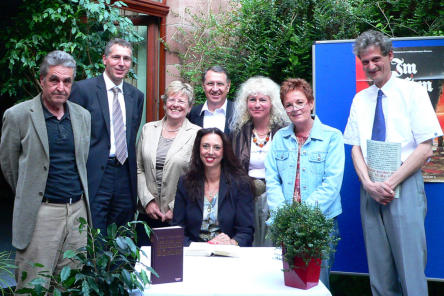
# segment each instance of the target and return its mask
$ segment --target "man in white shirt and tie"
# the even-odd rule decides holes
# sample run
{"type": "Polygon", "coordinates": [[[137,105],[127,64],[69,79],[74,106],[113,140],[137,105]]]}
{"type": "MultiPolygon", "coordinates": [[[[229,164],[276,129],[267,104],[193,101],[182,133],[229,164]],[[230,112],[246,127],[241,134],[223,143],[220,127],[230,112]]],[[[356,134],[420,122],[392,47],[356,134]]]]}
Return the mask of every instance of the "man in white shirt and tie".
{"type": "Polygon", "coordinates": [[[231,101],[227,100],[227,96],[230,89],[230,80],[226,69],[220,66],[212,66],[205,71],[202,76],[202,81],[203,87],[207,100],[204,104],[194,105],[188,117],[191,122],[204,128],[214,127],[218,128],[228,135],[229,133],[229,123],[231,119],[233,105],[231,101]]]}
{"type": "Polygon", "coordinates": [[[362,63],[363,69],[374,84],[356,95],[353,101],[344,135],[344,143],[352,145],[352,158],[356,172],[361,182],[360,211],[368,262],[372,295],[427,295],[428,291],[425,273],[427,254],[424,221],[427,207],[421,168],[432,154],[432,140],[443,134],[426,90],[418,83],[397,78],[391,73],[391,62],[393,55],[391,39],[379,32],[370,30],[363,33],[355,40],[354,51],[362,63]],[[401,156],[402,166],[383,182],[374,182],[370,180],[367,165],[367,146],[365,142],[369,139],[380,141],[401,143],[401,156]],[[395,190],[400,186],[400,197],[395,199],[395,190]]]}
{"type": "Polygon", "coordinates": [[[132,65],[132,45],[125,40],[116,38],[107,43],[103,57],[105,68],[103,75],[77,82],[73,85],[70,100],[79,104],[91,112],[91,138],[90,151],[87,164],[88,183],[93,226],[104,232],[109,224],[115,223],[119,226],[133,220],[137,203],[137,179],[135,146],[137,133],[141,120],[144,96],[142,92],[133,86],[123,81],[132,65]]]}

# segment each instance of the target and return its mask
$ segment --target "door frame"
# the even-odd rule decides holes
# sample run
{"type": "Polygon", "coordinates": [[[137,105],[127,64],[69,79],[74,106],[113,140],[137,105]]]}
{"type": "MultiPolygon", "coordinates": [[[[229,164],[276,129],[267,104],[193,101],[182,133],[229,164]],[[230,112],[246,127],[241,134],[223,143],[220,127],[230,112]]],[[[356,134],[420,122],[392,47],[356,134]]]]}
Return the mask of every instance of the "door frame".
{"type": "Polygon", "coordinates": [[[169,12],[169,6],[166,5],[166,0],[159,1],[141,0],[123,0],[128,6],[121,9],[147,14],[144,16],[138,16],[130,17],[134,25],[140,25],[147,26],[147,41],[146,86],[146,122],[158,120],[164,116],[164,112],[162,104],[159,100],[165,89],[166,61],[166,51],[164,43],[166,39],[166,17],[169,12]]]}

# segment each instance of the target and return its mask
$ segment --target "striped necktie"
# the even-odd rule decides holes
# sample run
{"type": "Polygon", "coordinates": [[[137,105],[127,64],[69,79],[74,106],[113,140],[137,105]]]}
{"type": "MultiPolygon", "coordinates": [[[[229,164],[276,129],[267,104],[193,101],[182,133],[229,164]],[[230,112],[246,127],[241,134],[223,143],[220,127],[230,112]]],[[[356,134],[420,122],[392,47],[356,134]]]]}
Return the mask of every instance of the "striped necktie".
{"type": "Polygon", "coordinates": [[[118,94],[120,90],[117,86],[112,88],[113,94],[114,94],[113,101],[113,113],[112,111],[113,121],[114,135],[116,150],[116,157],[119,162],[123,165],[128,156],[126,137],[126,133],[125,131],[123,119],[122,112],[118,99],[118,94]]]}
{"type": "Polygon", "coordinates": [[[372,133],[372,140],[381,141],[385,141],[386,137],[386,131],[385,120],[383,111],[382,106],[382,98],[383,94],[382,89],[378,91],[377,101],[374,118],[372,133]]]}

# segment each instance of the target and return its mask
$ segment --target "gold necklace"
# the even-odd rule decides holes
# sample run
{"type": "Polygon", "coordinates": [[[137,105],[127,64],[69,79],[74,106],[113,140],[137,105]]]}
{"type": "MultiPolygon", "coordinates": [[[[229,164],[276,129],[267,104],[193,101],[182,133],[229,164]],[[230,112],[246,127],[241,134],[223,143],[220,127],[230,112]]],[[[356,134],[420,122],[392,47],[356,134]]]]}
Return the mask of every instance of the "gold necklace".
{"type": "Polygon", "coordinates": [[[218,192],[218,188],[213,191],[210,191],[209,185],[206,181],[205,184],[205,186],[208,194],[207,195],[209,201],[210,201],[216,196],[218,192]]]}
{"type": "Polygon", "coordinates": [[[167,129],[168,132],[176,132],[180,130],[180,128],[178,128],[174,130],[169,130],[167,129]]]}
{"type": "Polygon", "coordinates": [[[257,135],[261,137],[263,137],[269,134],[270,133],[270,129],[268,127],[265,134],[261,134],[256,130],[258,129],[253,128],[253,132],[257,135]]]}
{"type": "Polygon", "coordinates": [[[173,130],[168,129],[168,125],[165,121],[163,124],[163,128],[168,132],[176,132],[180,130],[182,126],[182,125],[178,128],[177,129],[173,129],[173,130]]]}

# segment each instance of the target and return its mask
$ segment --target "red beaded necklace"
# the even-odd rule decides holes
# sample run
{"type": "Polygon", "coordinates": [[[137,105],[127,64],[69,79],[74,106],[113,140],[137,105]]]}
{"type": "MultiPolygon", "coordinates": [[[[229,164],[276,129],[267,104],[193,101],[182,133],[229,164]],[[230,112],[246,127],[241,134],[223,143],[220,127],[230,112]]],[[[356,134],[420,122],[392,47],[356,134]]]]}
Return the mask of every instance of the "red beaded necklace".
{"type": "Polygon", "coordinates": [[[256,137],[256,132],[254,128],[253,131],[253,143],[255,143],[258,147],[263,148],[267,143],[270,139],[271,133],[271,131],[269,130],[264,140],[263,141],[259,141],[257,135],[256,137]]]}

